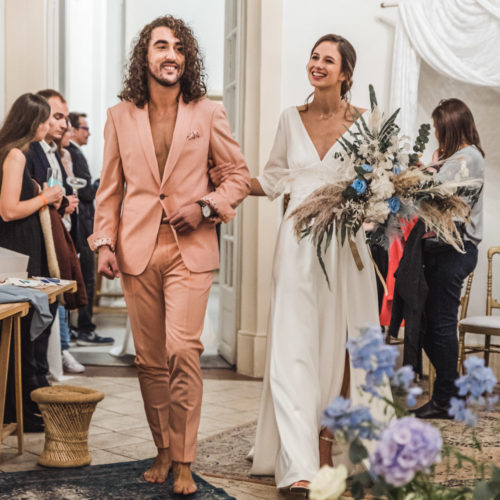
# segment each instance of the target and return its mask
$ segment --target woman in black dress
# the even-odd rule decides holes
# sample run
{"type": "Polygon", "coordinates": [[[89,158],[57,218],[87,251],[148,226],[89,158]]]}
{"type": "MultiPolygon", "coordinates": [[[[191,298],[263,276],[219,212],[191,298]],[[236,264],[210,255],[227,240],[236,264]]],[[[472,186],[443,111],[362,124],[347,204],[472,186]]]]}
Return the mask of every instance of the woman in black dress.
{"type": "MultiPolygon", "coordinates": [[[[32,94],[24,94],[14,102],[0,130],[0,246],[29,256],[28,275],[48,275],[48,269],[41,227],[38,213],[45,205],[60,203],[63,194],[60,186],[46,187],[42,190],[34,182],[25,166],[26,160],[24,153],[32,141],[39,141],[44,138],[49,126],[50,107],[45,98],[32,94]]],[[[31,313],[21,320],[22,364],[24,423],[25,431],[39,431],[43,429],[41,417],[35,415],[37,408],[29,397],[30,391],[48,382],[40,379],[34,354],[34,346],[30,339],[30,329],[31,313]]],[[[10,365],[5,417],[5,422],[15,421],[15,403],[13,395],[13,371],[10,365]]]]}

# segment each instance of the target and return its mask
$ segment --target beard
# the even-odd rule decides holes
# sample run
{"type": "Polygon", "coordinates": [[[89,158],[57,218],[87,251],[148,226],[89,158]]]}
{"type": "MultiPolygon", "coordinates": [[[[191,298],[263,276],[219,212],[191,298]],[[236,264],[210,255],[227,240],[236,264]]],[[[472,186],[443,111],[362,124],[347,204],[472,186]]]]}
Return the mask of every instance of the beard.
{"type": "Polygon", "coordinates": [[[150,68],[148,68],[148,72],[151,77],[159,84],[164,87],[171,87],[175,86],[180,82],[181,76],[179,76],[174,80],[176,81],[169,81],[161,78],[156,75],[152,72],[150,68]]]}

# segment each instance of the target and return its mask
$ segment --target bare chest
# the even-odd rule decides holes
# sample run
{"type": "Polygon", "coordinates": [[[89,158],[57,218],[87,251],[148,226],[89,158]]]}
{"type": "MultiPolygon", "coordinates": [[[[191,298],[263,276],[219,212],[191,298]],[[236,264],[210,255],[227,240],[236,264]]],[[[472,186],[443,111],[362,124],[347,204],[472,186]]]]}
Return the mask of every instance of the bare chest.
{"type": "Polygon", "coordinates": [[[151,130],[155,153],[160,173],[160,177],[162,177],[172,142],[176,119],[176,113],[158,113],[150,110],[149,117],[151,130]]]}
{"type": "Polygon", "coordinates": [[[313,144],[320,159],[322,160],[341,136],[342,137],[345,133],[347,128],[348,128],[353,124],[342,120],[325,120],[313,119],[306,115],[302,117],[304,126],[313,144]]]}

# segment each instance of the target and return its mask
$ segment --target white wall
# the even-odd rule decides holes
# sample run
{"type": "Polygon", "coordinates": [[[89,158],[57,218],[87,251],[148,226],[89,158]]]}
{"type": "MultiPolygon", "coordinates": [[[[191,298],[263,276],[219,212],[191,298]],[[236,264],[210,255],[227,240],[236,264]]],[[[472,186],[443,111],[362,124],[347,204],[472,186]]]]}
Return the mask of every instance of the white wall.
{"type": "Polygon", "coordinates": [[[332,33],[342,35],[351,42],[357,53],[357,60],[352,91],[352,103],[362,107],[369,107],[368,84],[373,84],[377,93],[379,102],[383,106],[388,104],[390,91],[394,29],[384,18],[394,22],[398,9],[381,9],[379,0],[311,0],[305,4],[302,0],[285,0],[283,4],[282,100],[282,108],[294,105],[302,104],[312,89],[308,82],[305,68],[312,48],[316,40],[325,34],[332,33]]]}
{"type": "Polygon", "coordinates": [[[210,94],[222,95],[223,83],[224,37],[224,20],[225,4],[224,0],[147,0],[126,0],[125,36],[125,49],[128,56],[134,40],[138,35],[141,29],[157,17],[169,14],[182,19],[191,27],[203,53],[207,75],[207,87],[210,94]]]}

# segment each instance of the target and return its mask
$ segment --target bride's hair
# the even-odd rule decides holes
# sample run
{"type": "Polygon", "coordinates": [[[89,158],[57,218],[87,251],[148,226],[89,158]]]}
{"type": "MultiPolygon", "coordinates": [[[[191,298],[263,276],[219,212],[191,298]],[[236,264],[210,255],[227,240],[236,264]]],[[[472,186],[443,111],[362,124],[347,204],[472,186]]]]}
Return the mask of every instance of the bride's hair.
{"type": "Polygon", "coordinates": [[[480,143],[479,136],[472,113],[466,104],[461,100],[454,98],[441,100],[437,107],[433,110],[432,115],[437,134],[439,146],[439,160],[448,158],[458,151],[463,144],[475,145],[484,157],[485,155],[480,143]]]}
{"type": "MultiPolygon", "coordinates": [[[[349,41],[340,35],[332,34],[326,34],[317,40],[312,49],[310,54],[311,56],[316,48],[323,42],[329,42],[336,43],[341,57],[341,71],[344,75],[345,79],[342,83],[341,88],[341,99],[348,103],[348,110],[350,107],[350,92],[353,82],[353,75],[357,57],[355,49],[349,41]]],[[[309,100],[314,93],[313,91],[307,98],[305,104],[305,112],[308,108],[309,100]]]]}

